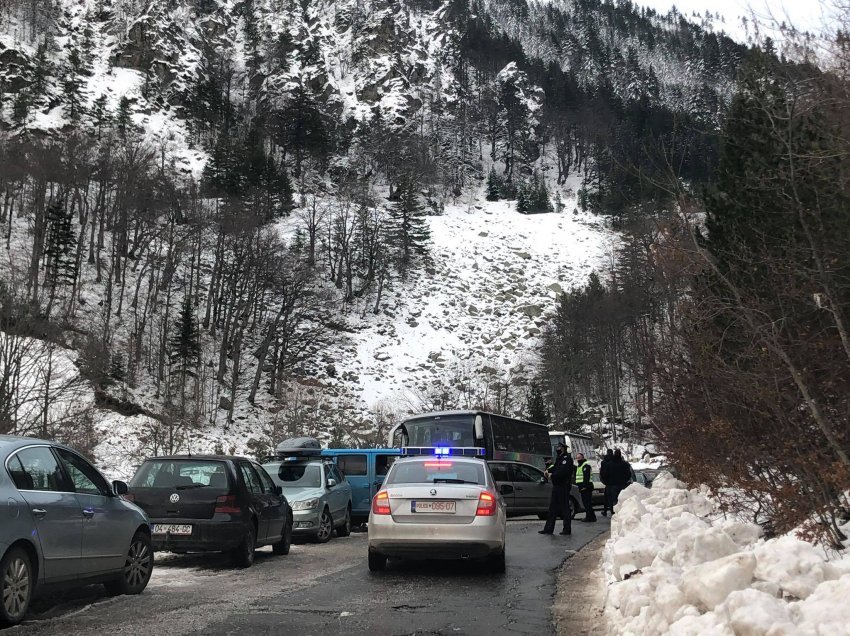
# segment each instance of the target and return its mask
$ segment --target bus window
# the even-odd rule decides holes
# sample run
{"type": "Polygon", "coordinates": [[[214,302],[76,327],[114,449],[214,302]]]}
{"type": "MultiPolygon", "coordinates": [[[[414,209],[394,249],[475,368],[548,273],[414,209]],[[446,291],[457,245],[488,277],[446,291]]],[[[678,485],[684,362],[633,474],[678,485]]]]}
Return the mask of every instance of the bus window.
{"type": "Polygon", "coordinates": [[[476,441],[474,435],[474,415],[460,415],[458,416],[442,416],[438,418],[426,418],[418,420],[408,420],[404,424],[407,434],[406,445],[414,447],[420,446],[425,447],[435,446],[470,447],[476,446],[476,441]]]}

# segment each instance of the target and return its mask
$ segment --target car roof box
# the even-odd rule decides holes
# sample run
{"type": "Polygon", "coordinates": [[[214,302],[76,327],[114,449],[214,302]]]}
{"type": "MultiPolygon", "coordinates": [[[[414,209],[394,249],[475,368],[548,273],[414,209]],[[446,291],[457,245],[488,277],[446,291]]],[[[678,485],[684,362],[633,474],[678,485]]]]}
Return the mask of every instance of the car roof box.
{"type": "Polygon", "coordinates": [[[299,437],[285,440],[276,446],[275,454],[279,456],[320,456],[322,449],[317,439],[310,437],[299,437]]]}

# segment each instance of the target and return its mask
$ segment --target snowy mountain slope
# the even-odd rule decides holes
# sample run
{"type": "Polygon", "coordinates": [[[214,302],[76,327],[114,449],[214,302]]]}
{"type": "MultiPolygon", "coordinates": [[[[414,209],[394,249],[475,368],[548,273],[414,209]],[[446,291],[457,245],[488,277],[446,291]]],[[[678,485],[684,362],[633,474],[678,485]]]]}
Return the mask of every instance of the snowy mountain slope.
{"type": "MultiPolygon", "coordinates": [[[[310,377],[290,384],[289,397],[325,416],[318,429],[287,428],[287,411],[275,409],[272,402],[261,398],[255,408],[243,408],[230,426],[221,417],[217,423],[192,432],[183,445],[195,452],[221,450],[251,455],[282,435],[310,434],[344,443],[382,443],[388,423],[377,420],[435,408],[471,408],[483,397],[495,404],[502,390],[511,394],[500,398],[521,406],[536,360],[535,348],[547,313],[554,310],[558,294],[586,280],[590,272],[604,265],[616,236],[591,215],[573,213],[521,215],[506,204],[471,200],[468,204],[448,207],[444,215],[429,218],[433,240],[432,262],[424,272],[390,289],[380,314],[372,315],[371,306],[357,307],[337,315],[344,327],[331,344],[313,354],[310,377]],[[345,436],[340,439],[335,428],[341,420],[345,422],[345,436]]],[[[104,437],[97,450],[98,460],[115,475],[127,475],[149,449],[140,432],[156,424],[143,414],[127,417],[101,410],[97,426],[104,437]]],[[[137,403],[154,407],[157,402],[145,387],[132,392],[137,403]]],[[[573,200],[568,200],[566,210],[572,210],[573,200]]]]}

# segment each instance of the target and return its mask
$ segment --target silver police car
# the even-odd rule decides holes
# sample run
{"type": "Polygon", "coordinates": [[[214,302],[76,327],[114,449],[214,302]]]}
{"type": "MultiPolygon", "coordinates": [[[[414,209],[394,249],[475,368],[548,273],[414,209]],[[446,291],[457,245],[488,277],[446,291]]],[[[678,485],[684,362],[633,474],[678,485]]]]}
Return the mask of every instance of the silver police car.
{"type": "Polygon", "coordinates": [[[368,523],[368,564],[371,571],[385,570],[388,557],[415,559],[452,559],[471,558],[484,560],[493,572],[505,572],[506,507],[486,462],[482,459],[462,455],[464,451],[477,449],[440,448],[436,449],[407,449],[414,455],[398,459],[389,471],[382,487],[374,497],[368,523]],[[435,454],[415,454],[418,450],[435,454]]]}
{"type": "Polygon", "coordinates": [[[144,512],[120,496],[127,493],[127,485],[122,482],[109,483],[89,462],[71,448],[51,442],[22,437],[0,436],[0,501],[6,502],[0,527],[0,627],[19,623],[26,615],[32,596],[48,584],[76,586],[82,583],[102,582],[110,594],[139,594],[145,589],[151,576],[153,564],[149,523],[144,512]]]}

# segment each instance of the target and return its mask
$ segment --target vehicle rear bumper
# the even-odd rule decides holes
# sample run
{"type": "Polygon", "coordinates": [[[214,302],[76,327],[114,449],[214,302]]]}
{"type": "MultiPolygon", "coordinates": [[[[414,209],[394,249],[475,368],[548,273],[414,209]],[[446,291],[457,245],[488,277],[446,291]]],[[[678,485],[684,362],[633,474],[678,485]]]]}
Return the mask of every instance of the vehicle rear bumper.
{"type": "Polygon", "coordinates": [[[241,521],[212,521],[192,519],[167,519],[150,519],[152,545],[154,550],[161,551],[216,551],[227,550],[237,547],[245,536],[246,527],[241,521]],[[158,524],[185,524],[192,525],[192,535],[153,534],[153,527],[158,524]]]}
{"type": "Polygon", "coordinates": [[[293,535],[312,535],[318,532],[322,507],[308,510],[301,510],[293,511],[293,535]]]}
{"type": "Polygon", "coordinates": [[[504,518],[478,518],[468,524],[446,524],[442,525],[428,524],[398,523],[371,515],[368,531],[368,545],[370,550],[392,557],[416,559],[436,559],[481,558],[504,550],[505,542],[504,518]]]}

